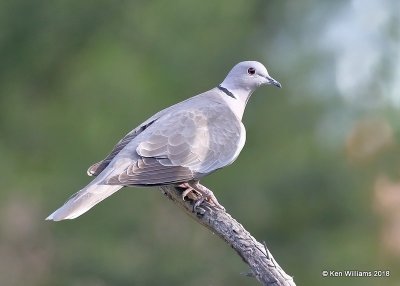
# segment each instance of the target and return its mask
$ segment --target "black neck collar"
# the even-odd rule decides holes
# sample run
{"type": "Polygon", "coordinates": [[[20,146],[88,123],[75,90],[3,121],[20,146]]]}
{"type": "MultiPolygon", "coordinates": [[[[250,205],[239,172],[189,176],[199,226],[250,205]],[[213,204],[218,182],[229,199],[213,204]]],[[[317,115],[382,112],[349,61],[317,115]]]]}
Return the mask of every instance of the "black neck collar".
{"type": "Polygon", "coordinates": [[[226,88],[221,86],[220,84],[218,87],[219,91],[220,90],[224,93],[230,97],[234,98],[235,100],[236,98],[233,93],[226,88]]]}

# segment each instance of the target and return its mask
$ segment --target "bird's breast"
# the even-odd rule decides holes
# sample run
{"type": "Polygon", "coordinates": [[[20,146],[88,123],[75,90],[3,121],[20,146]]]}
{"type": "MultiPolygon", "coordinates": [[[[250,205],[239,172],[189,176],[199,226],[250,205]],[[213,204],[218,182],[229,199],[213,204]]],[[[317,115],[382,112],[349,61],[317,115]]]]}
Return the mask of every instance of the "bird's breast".
{"type": "Polygon", "coordinates": [[[237,158],[239,155],[245,144],[246,138],[246,130],[242,122],[240,124],[241,129],[240,130],[240,136],[238,144],[236,151],[233,156],[232,162],[234,162],[237,158]]]}

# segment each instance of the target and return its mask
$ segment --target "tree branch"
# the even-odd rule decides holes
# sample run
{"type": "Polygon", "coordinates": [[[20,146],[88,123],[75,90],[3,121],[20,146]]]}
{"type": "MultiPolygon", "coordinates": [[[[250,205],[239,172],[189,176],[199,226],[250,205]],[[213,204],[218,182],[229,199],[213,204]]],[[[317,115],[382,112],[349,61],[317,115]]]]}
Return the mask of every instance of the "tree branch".
{"type": "Polygon", "coordinates": [[[180,207],[191,217],[199,223],[206,227],[221,238],[235,250],[243,260],[250,267],[251,273],[246,275],[254,277],[263,285],[286,286],[295,286],[293,278],[285,273],[275,260],[267,248],[265,242],[262,244],[255,239],[247,230],[224,210],[218,209],[204,201],[193,213],[193,201],[184,201],[182,198],[182,189],[172,186],[164,186],[159,188],[167,197],[180,207]]]}

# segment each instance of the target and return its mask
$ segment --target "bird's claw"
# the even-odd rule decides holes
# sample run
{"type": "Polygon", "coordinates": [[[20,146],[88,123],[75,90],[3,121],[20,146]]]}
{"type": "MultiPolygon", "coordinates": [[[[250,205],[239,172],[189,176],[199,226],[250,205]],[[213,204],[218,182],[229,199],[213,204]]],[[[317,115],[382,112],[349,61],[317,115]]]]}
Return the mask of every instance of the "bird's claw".
{"type": "Polygon", "coordinates": [[[193,212],[196,212],[196,209],[205,201],[211,205],[224,211],[225,211],[225,209],[218,201],[214,195],[212,191],[201,185],[197,182],[191,182],[187,183],[184,183],[178,186],[186,189],[181,194],[183,200],[185,201],[187,197],[194,202],[193,205],[193,212]]]}
{"type": "Polygon", "coordinates": [[[195,201],[193,205],[193,212],[196,212],[197,208],[205,201],[205,198],[203,197],[201,197],[195,201]]]}
{"type": "Polygon", "coordinates": [[[193,190],[194,189],[188,188],[182,192],[181,197],[182,195],[182,200],[183,200],[185,201],[187,196],[188,196],[189,193],[193,191],[193,190]]]}
{"type": "Polygon", "coordinates": [[[212,206],[215,206],[213,207],[223,210],[221,211],[225,211],[225,208],[220,204],[219,204],[217,200],[215,200],[211,197],[206,197],[202,196],[194,202],[193,207],[193,212],[196,212],[196,209],[205,201],[212,206]]]}

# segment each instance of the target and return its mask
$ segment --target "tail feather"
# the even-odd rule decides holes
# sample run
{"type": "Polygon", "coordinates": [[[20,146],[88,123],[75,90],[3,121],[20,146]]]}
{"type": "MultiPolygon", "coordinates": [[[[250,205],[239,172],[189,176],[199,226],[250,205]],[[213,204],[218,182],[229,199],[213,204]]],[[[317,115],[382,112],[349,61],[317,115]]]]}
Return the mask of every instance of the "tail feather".
{"type": "Polygon", "coordinates": [[[118,185],[102,185],[93,182],[87,186],[70,197],[68,201],[61,207],[55,211],[49,216],[45,220],[51,220],[58,221],[66,219],[73,219],[81,215],[86,212],[94,206],[117,191],[124,186],[118,185]]]}

